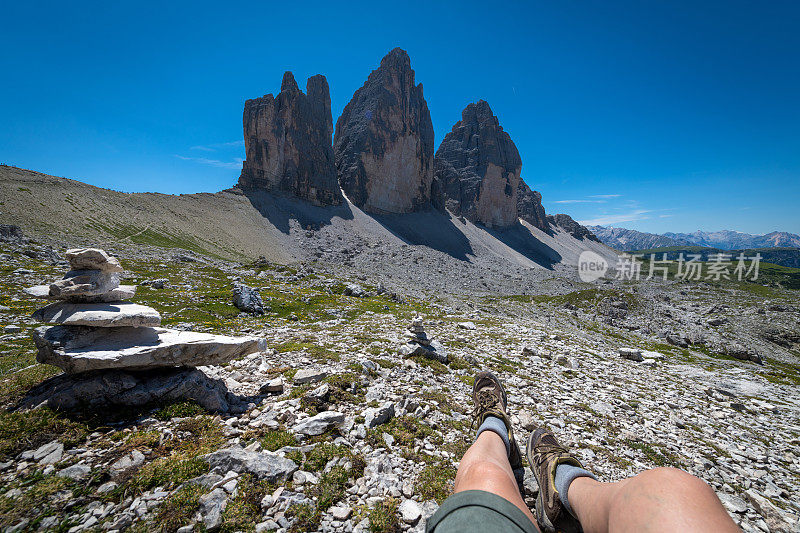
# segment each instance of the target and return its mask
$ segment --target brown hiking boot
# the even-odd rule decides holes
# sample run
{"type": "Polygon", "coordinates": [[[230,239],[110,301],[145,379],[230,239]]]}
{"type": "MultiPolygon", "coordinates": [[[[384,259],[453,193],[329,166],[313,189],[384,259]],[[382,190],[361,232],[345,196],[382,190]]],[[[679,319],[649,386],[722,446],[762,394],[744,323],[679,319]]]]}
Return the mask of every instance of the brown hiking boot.
{"type": "Polygon", "coordinates": [[[510,447],[509,462],[521,489],[522,464],[520,450],[515,440],[509,417],[506,412],[507,404],[507,395],[498,378],[492,372],[481,372],[476,375],[473,390],[473,396],[474,408],[473,412],[474,422],[479,427],[487,417],[493,416],[502,420],[507,428],[510,447]]]}
{"type": "Polygon", "coordinates": [[[534,514],[542,531],[546,533],[576,533],[583,532],[580,524],[563,505],[555,486],[555,475],[557,466],[561,464],[568,464],[583,468],[580,462],[568,453],[566,449],[559,444],[552,432],[543,428],[538,428],[530,436],[527,444],[526,457],[539,486],[539,491],[534,514]]]}

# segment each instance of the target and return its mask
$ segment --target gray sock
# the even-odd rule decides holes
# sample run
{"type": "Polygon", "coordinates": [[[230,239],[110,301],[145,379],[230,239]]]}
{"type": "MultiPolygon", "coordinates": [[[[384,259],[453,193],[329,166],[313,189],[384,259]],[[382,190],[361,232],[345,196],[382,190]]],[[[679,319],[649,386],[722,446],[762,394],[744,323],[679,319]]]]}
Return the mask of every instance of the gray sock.
{"type": "Polygon", "coordinates": [[[558,493],[560,500],[565,508],[571,515],[575,516],[568,500],[568,490],[571,482],[580,477],[589,477],[596,480],[595,476],[587,470],[568,464],[561,464],[557,466],[555,476],[555,487],[558,493]]]}
{"type": "Polygon", "coordinates": [[[483,431],[491,431],[497,434],[503,441],[506,447],[507,455],[510,455],[510,441],[508,435],[508,430],[502,419],[492,416],[488,416],[477,430],[476,439],[478,438],[483,431]]]}

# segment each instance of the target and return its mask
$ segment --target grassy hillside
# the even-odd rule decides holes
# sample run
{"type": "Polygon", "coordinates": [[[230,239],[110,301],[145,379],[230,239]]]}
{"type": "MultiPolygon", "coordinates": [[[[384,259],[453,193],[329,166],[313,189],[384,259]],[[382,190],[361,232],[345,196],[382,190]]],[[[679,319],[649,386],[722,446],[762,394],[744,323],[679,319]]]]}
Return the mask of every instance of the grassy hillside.
{"type": "Polygon", "coordinates": [[[0,166],[0,223],[19,225],[26,234],[45,240],[49,238],[74,245],[87,244],[131,243],[190,250],[211,256],[239,260],[264,256],[273,262],[286,263],[293,259],[287,235],[274,227],[244,196],[225,192],[213,194],[204,193],[178,196],[153,193],[124,193],[14,167],[0,166]]]}
{"type": "MultiPolygon", "coordinates": [[[[800,290],[800,268],[787,267],[766,262],[762,260],[758,267],[758,276],[756,280],[748,279],[738,280],[734,273],[738,263],[734,257],[733,261],[721,263],[729,273],[731,279],[710,280],[720,285],[731,284],[738,285],[741,289],[765,295],[769,292],[768,287],[780,287],[795,290],[800,290]]],[[[672,261],[668,266],[668,279],[676,279],[678,272],[679,264],[676,260],[678,253],[672,259],[668,254],[668,260],[672,261]]],[[[651,271],[651,261],[647,252],[642,259],[641,278],[647,277],[651,271]]],[[[702,264],[702,278],[707,279],[708,274],[709,262],[705,260],[702,264]]],[[[655,263],[653,273],[655,278],[663,276],[663,271],[658,269],[661,265],[655,263]]],[[[651,252],[656,254],[656,260],[660,261],[663,253],[651,252]]],[[[745,267],[749,270],[751,266],[751,261],[745,261],[745,267]]],[[[745,253],[746,258],[753,254],[745,253]]]]}
{"type": "Polygon", "coordinates": [[[746,257],[754,256],[761,253],[762,261],[786,267],[796,268],[800,268],[800,249],[796,248],[756,248],[736,250],[725,250],[717,248],[694,246],[676,246],[639,250],[630,253],[642,254],[645,255],[655,254],[660,258],[665,252],[669,260],[676,260],[682,252],[685,257],[691,254],[697,254],[701,255],[703,260],[708,260],[708,256],[713,254],[724,253],[732,255],[734,258],[743,252],[746,257]]]}

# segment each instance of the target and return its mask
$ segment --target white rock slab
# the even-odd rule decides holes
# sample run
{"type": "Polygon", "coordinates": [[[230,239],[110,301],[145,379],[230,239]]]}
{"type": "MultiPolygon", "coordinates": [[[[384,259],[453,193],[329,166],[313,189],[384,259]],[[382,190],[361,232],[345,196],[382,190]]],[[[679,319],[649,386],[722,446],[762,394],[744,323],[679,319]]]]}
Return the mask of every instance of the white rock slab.
{"type": "Polygon", "coordinates": [[[89,303],[100,302],[116,302],[129,299],[135,295],[137,285],[121,285],[103,294],[94,296],[84,296],[65,298],[50,296],[50,285],[39,285],[23,289],[23,292],[30,296],[41,299],[60,300],[89,303]]]}
{"type": "Polygon", "coordinates": [[[108,273],[97,270],[70,270],[62,279],[50,284],[50,296],[60,299],[65,299],[73,297],[90,296],[97,296],[106,293],[120,286],[118,273],[108,273]]]}
{"type": "Polygon", "coordinates": [[[104,250],[92,248],[84,248],[82,249],[71,249],[66,251],[65,257],[73,270],[99,270],[105,272],[122,272],[123,269],[116,258],[109,255],[104,250]]]}
{"type": "Polygon", "coordinates": [[[309,369],[299,369],[296,373],[293,379],[295,384],[301,384],[318,382],[324,379],[328,376],[328,372],[323,370],[309,369]]]}
{"type": "Polygon", "coordinates": [[[345,418],[344,414],[334,411],[323,411],[323,412],[303,420],[294,426],[291,430],[295,433],[310,436],[322,435],[327,430],[344,422],[345,418]]]}
{"type": "Polygon", "coordinates": [[[32,333],[38,350],[37,361],[59,367],[69,374],[106,369],[144,369],[162,367],[193,367],[223,364],[233,359],[267,349],[264,339],[253,337],[235,337],[148,327],[94,328],[82,326],[41,326],[32,333]]]}
{"type": "Polygon", "coordinates": [[[129,302],[103,303],[73,303],[57,302],[35,311],[32,316],[37,321],[48,323],[54,323],[73,326],[117,327],[148,327],[159,326],[161,322],[161,316],[156,310],[150,307],[129,302]]]}

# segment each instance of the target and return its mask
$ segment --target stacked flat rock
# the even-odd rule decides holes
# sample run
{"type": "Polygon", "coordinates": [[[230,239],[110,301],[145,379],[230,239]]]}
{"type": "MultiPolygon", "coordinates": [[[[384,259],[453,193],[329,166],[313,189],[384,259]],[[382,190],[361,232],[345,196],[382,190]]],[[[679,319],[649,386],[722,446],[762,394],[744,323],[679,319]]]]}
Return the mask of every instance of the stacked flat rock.
{"type": "Polygon", "coordinates": [[[405,335],[409,339],[408,343],[421,345],[424,346],[429,346],[431,342],[424,329],[423,320],[422,316],[415,316],[405,335]]]}
{"type": "Polygon", "coordinates": [[[439,342],[431,340],[427,335],[424,329],[423,320],[422,316],[416,316],[404,334],[408,341],[400,347],[399,352],[403,357],[409,357],[419,355],[445,363],[449,362],[445,348],[439,342]]]}
{"type": "Polygon", "coordinates": [[[159,327],[161,323],[161,316],[154,308],[125,301],[135,294],[135,286],[119,285],[119,275],[123,270],[118,261],[102,250],[88,248],[68,250],[65,256],[71,268],[64,278],[49,285],[28,288],[24,292],[35,297],[56,301],[34,312],[33,316],[36,320],[55,325],[39,327],[32,334],[38,350],[37,361],[58,366],[69,374],[98,370],[141,370],[168,367],[192,367],[223,364],[235,358],[265,349],[264,340],[252,337],[232,337],[193,332],[177,331],[159,327]]]}

